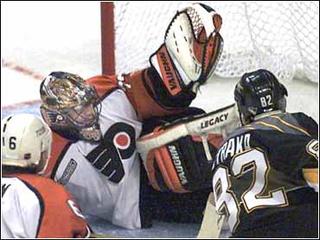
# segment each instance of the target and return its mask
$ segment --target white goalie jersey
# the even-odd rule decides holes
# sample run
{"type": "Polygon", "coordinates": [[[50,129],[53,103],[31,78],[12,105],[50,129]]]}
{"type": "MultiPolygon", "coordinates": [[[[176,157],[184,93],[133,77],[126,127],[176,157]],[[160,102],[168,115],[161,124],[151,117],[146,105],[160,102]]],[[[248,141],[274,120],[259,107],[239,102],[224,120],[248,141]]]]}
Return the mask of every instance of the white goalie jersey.
{"type": "Polygon", "coordinates": [[[108,82],[104,81],[102,86],[95,86],[101,97],[101,110],[99,121],[103,136],[103,140],[98,144],[83,141],[71,142],[54,133],[53,138],[53,153],[50,160],[47,175],[51,175],[54,180],[64,185],[74,196],[84,214],[97,216],[107,220],[116,225],[130,229],[141,228],[139,207],[140,164],[135,147],[135,143],[140,134],[142,126],[138,119],[134,109],[123,91],[108,82]]]}

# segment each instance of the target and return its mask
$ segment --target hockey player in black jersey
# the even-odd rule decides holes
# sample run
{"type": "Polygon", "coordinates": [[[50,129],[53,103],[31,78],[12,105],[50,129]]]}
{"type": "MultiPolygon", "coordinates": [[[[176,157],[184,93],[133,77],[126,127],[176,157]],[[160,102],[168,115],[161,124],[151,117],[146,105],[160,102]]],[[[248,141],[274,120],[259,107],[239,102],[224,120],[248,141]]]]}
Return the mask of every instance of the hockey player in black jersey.
{"type": "Polygon", "coordinates": [[[233,237],[318,237],[318,125],[312,118],[301,112],[297,113],[286,113],[286,102],[287,90],[270,71],[260,69],[256,71],[244,74],[235,87],[234,96],[238,109],[242,126],[236,129],[224,142],[219,149],[213,164],[213,193],[215,206],[218,214],[225,217],[225,222],[229,227],[233,237]]]}

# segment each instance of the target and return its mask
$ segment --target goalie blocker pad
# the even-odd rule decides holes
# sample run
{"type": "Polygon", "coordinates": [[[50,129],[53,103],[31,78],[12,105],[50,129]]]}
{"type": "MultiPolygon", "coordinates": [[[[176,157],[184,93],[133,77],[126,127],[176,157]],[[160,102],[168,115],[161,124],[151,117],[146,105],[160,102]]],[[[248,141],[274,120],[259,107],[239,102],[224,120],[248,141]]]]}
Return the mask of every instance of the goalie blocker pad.
{"type": "Polygon", "coordinates": [[[203,114],[199,116],[191,116],[179,119],[171,123],[156,127],[152,132],[141,137],[137,142],[137,149],[141,156],[151,184],[156,190],[163,191],[184,192],[193,191],[204,188],[211,187],[211,169],[214,157],[218,148],[222,142],[228,128],[228,132],[237,125],[238,121],[235,112],[234,105],[207,114],[203,114]],[[215,124],[215,127],[211,126],[215,124]]]}
{"type": "MultiPolygon", "coordinates": [[[[207,159],[201,138],[196,136],[187,136],[181,138],[166,145],[150,151],[147,156],[146,163],[146,168],[151,185],[157,190],[162,191],[171,191],[180,193],[193,191],[211,187],[212,176],[212,172],[211,170],[213,161],[207,159]]],[[[221,143],[222,139],[221,136],[212,134],[209,140],[208,148],[211,154],[215,155],[217,151],[217,146],[221,143]]]]}

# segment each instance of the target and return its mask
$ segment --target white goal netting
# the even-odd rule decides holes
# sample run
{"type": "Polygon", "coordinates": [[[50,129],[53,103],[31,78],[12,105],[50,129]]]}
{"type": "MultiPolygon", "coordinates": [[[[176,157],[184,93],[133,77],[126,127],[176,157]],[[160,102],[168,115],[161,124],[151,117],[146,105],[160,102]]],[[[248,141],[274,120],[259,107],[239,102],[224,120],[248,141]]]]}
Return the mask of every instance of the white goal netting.
{"type": "MultiPolygon", "coordinates": [[[[294,2],[248,2],[202,1],[216,10],[223,18],[221,33],[224,39],[224,48],[222,56],[215,73],[224,78],[239,77],[244,73],[259,68],[266,68],[275,73],[281,81],[289,81],[294,77],[318,83],[319,79],[319,2],[314,1],[294,2]]],[[[128,72],[148,66],[149,56],[157,50],[163,40],[166,29],[176,11],[185,8],[190,2],[120,2],[114,2],[115,10],[115,40],[116,74],[128,72]]]]}

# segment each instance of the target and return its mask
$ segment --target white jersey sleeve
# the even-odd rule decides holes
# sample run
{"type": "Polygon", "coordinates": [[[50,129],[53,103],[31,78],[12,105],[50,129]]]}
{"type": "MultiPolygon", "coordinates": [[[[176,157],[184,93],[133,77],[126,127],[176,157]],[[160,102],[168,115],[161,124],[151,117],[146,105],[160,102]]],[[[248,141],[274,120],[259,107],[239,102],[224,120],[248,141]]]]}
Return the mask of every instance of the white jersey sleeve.
{"type": "Polygon", "coordinates": [[[2,186],[2,201],[1,208],[2,206],[1,237],[4,238],[35,238],[37,234],[41,212],[41,201],[33,190],[25,183],[17,178],[4,177],[1,184],[2,186]]]}

